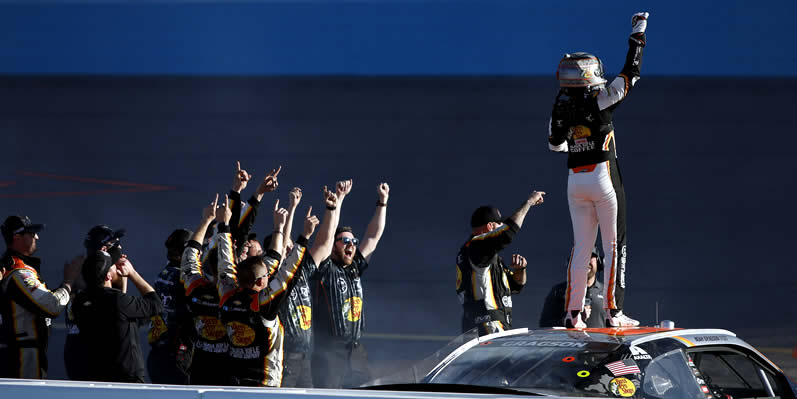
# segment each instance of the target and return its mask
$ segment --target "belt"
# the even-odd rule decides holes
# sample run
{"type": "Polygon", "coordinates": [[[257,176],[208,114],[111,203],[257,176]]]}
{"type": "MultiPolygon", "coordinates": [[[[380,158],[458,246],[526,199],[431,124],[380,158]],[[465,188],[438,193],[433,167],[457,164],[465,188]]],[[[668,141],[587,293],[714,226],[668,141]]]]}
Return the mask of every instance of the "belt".
{"type": "Polygon", "coordinates": [[[581,173],[590,172],[594,171],[598,164],[592,164],[588,165],[580,166],[570,169],[575,173],[581,173]]]}

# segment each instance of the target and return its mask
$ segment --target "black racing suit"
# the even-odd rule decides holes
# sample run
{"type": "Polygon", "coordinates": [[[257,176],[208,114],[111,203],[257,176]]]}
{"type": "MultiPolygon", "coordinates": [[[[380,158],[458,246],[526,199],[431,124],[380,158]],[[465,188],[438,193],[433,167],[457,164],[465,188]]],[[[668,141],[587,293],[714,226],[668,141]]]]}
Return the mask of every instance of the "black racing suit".
{"type": "Polygon", "coordinates": [[[153,383],[166,384],[188,384],[188,379],[185,370],[184,360],[178,358],[178,351],[182,357],[191,352],[193,343],[193,335],[191,331],[191,318],[187,307],[183,285],[180,279],[180,262],[170,261],[159,274],[157,279],[153,285],[155,290],[161,298],[164,311],[150,320],[150,328],[148,332],[148,341],[151,346],[147,361],[147,366],[150,378],[153,383]]]}
{"type": "Polygon", "coordinates": [[[360,341],[364,321],[363,314],[364,304],[361,277],[369,264],[358,249],[352,263],[348,265],[341,265],[329,258],[320,264],[310,283],[313,299],[314,341],[315,347],[312,357],[312,366],[313,382],[317,388],[336,388],[358,386],[370,379],[370,373],[367,367],[367,355],[360,341]]]}
{"type": "Polygon", "coordinates": [[[504,263],[498,253],[510,244],[519,227],[512,220],[508,219],[501,226],[489,232],[473,236],[461,248],[457,257],[457,294],[463,306],[462,333],[478,326],[480,336],[505,330],[511,328],[512,301],[511,294],[519,292],[523,287],[512,276],[513,272],[504,263]]]}
{"type": "Polygon", "coordinates": [[[616,157],[615,137],[613,121],[613,112],[624,99],[640,76],[640,68],[645,39],[644,34],[633,34],[629,40],[629,48],[624,66],[618,77],[607,87],[600,86],[593,89],[577,88],[562,88],[556,98],[549,127],[549,147],[552,151],[567,152],[569,173],[568,184],[568,199],[573,226],[575,246],[568,269],[569,290],[566,299],[566,309],[579,312],[583,307],[586,289],[586,277],[587,267],[599,226],[608,267],[605,272],[605,307],[622,311],[624,298],[626,258],[626,204],[622,179],[616,157]]]}
{"type": "Polygon", "coordinates": [[[293,249],[281,264],[279,254],[269,249],[263,258],[268,270],[275,272],[269,275],[268,287],[259,292],[238,286],[235,266],[233,261],[231,237],[225,224],[219,227],[221,237],[219,241],[219,273],[218,286],[221,306],[220,313],[222,321],[226,327],[230,345],[230,371],[232,376],[231,384],[246,386],[266,386],[281,387],[284,331],[278,316],[279,308],[295,284],[294,275],[304,262],[313,262],[307,248],[307,239],[303,237],[297,238],[293,249]]]}
{"type": "Polygon", "coordinates": [[[51,320],[64,310],[70,299],[69,289],[63,286],[51,292],[39,276],[40,259],[9,250],[0,259],[0,268],[6,269],[0,286],[0,378],[45,378],[48,369],[47,350],[51,320]]]}
{"type": "Polygon", "coordinates": [[[312,303],[309,282],[317,267],[314,262],[305,262],[300,269],[295,277],[296,285],[280,308],[279,317],[283,325],[285,334],[284,343],[285,354],[283,372],[282,387],[299,387],[308,388],[313,387],[311,367],[312,345],[312,303]]]}

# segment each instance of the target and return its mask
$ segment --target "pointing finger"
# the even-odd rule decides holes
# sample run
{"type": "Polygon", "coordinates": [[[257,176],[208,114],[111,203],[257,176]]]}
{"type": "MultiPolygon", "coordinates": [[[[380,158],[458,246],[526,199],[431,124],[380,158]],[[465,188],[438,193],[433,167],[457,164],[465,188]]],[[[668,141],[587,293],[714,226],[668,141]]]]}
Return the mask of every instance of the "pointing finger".
{"type": "Polygon", "coordinates": [[[311,217],[312,211],[312,207],[311,205],[308,209],[307,214],[307,218],[311,217]]]}
{"type": "Polygon", "coordinates": [[[222,206],[228,206],[229,203],[228,194],[225,194],[225,200],[222,206]]]}
{"type": "Polygon", "coordinates": [[[236,161],[237,165],[237,169],[240,173],[241,170],[240,161],[236,161]]]}
{"type": "Polygon", "coordinates": [[[275,172],[273,172],[273,177],[275,177],[276,178],[280,172],[282,167],[280,164],[275,172]]]}
{"type": "Polygon", "coordinates": [[[279,199],[277,199],[274,206],[274,210],[277,211],[279,208],[279,199]]]}

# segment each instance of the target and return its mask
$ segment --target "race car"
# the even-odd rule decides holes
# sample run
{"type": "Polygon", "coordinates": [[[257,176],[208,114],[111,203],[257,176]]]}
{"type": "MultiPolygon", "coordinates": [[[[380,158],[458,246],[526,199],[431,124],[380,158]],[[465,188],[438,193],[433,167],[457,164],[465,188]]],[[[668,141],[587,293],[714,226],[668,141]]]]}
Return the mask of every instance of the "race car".
{"type": "MultiPolygon", "coordinates": [[[[472,339],[452,350],[416,383],[382,380],[380,386],[369,389],[495,393],[513,393],[565,397],[606,397],[720,399],[764,397],[797,398],[795,387],[778,367],[753,347],[726,330],[714,329],[645,328],[511,330],[472,339]]],[[[416,368],[412,374],[419,375],[416,368]]]]}

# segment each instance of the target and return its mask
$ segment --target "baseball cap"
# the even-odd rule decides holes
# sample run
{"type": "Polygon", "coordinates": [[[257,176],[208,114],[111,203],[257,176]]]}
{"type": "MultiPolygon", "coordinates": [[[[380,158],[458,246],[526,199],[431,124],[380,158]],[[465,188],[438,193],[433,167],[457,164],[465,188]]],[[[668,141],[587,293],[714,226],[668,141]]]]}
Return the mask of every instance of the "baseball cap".
{"type": "Polygon", "coordinates": [[[84,240],[84,246],[87,250],[92,251],[99,250],[102,246],[112,244],[119,241],[120,238],[124,236],[125,232],[125,229],[120,229],[115,231],[106,225],[98,225],[91,228],[84,240]]]}
{"type": "Polygon", "coordinates": [[[165,248],[170,249],[183,250],[185,246],[186,242],[188,242],[193,234],[193,232],[189,230],[185,229],[176,229],[170,234],[165,242],[165,248]]]}
{"type": "Polygon", "coordinates": [[[86,259],[84,260],[81,271],[83,278],[88,287],[94,287],[102,285],[109,270],[113,264],[112,259],[110,254],[104,251],[96,250],[88,255],[86,259]]]}
{"type": "Polygon", "coordinates": [[[471,218],[471,227],[476,227],[483,226],[490,222],[497,222],[499,223],[503,221],[500,211],[496,208],[491,206],[481,206],[474,211],[471,218]]]}
{"type": "Polygon", "coordinates": [[[10,240],[15,234],[30,233],[37,233],[43,230],[45,226],[44,224],[33,224],[27,216],[12,215],[8,217],[0,227],[3,236],[6,240],[10,240]]]}

